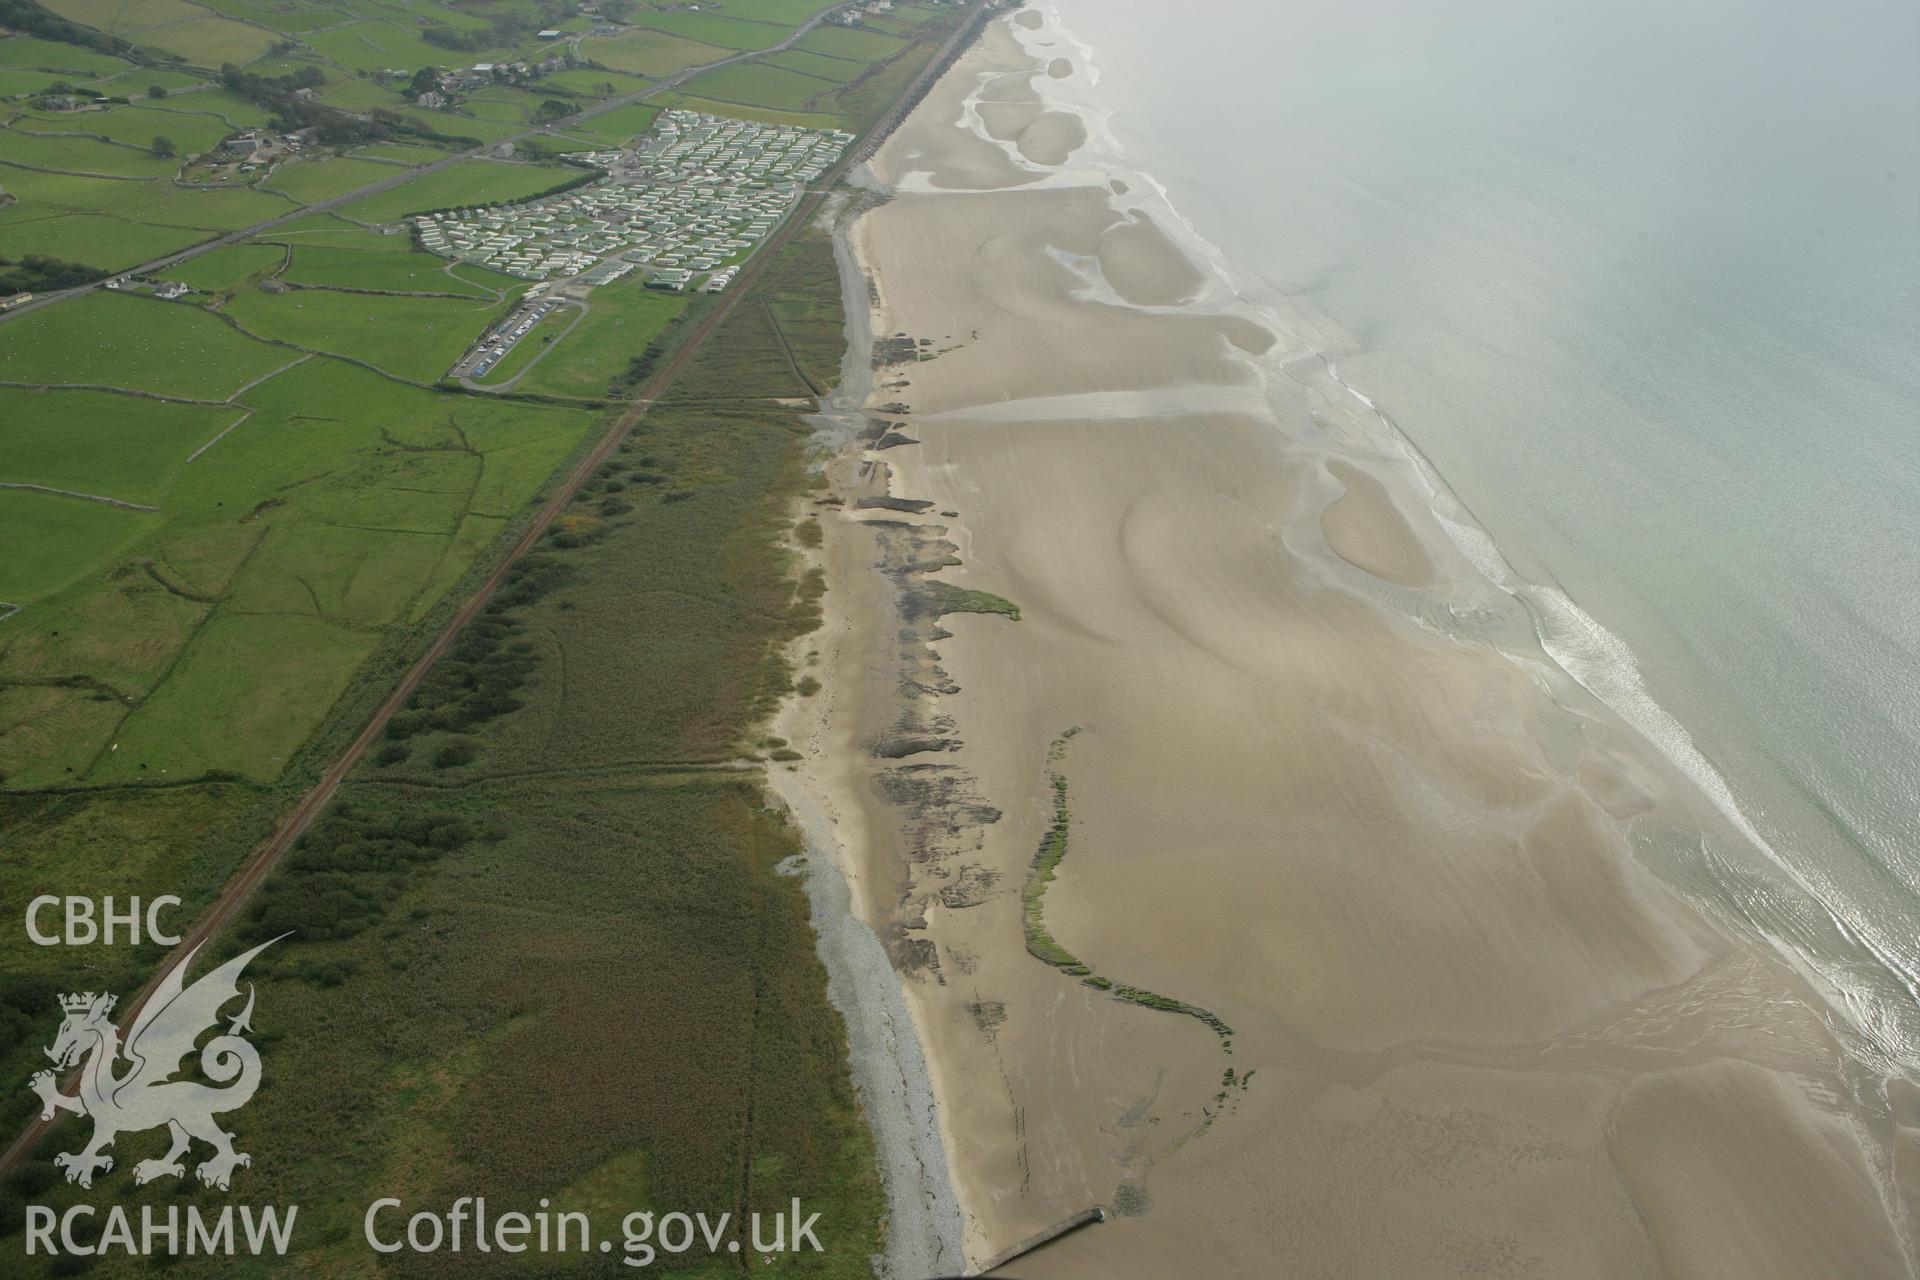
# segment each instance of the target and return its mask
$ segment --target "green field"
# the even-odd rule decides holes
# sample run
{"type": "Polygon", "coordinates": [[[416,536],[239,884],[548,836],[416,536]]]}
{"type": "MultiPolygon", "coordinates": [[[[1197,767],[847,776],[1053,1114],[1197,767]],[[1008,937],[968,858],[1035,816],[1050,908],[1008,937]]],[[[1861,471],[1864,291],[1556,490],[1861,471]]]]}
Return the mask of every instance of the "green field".
{"type": "Polygon", "coordinates": [[[633,30],[614,36],[589,37],[579,42],[583,56],[613,69],[656,78],[668,75],[687,67],[716,61],[730,55],[731,49],[697,42],[657,31],[633,30]]]}
{"type": "Polygon", "coordinates": [[[342,77],[331,80],[319,89],[318,96],[320,101],[349,112],[362,113],[375,109],[397,109],[409,105],[405,97],[395,90],[368,79],[342,77]]]}
{"type": "Polygon", "coordinates": [[[518,386],[519,391],[597,399],[608,394],[610,384],[671,320],[686,310],[692,300],[687,295],[647,289],[630,279],[596,289],[589,299],[589,313],[553,352],[537,363],[518,386]]]}
{"type": "Polygon", "coordinates": [[[814,129],[831,130],[846,127],[851,121],[837,113],[817,112],[803,112],[748,105],[689,95],[676,96],[672,104],[691,111],[768,123],[814,129]]]}
{"type": "Polygon", "coordinates": [[[768,23],[742,20],[732,17],[703,12],[677,11],[649,13],[642,20],[647,27],[705,44],[735,50],[758,50],[777,44],[788,36],[794,23],[768,23]]]}
{"type": "Polygon", "coordinates": [[[295,246],[324,245],[353,248],[393,250],[406,242],[342,219],[331,213],[316,213],[286,223],[274,228],[270,234],[274,240],[295,246]]]}
{"type": "Polygon", "coordinates": [[[836,26],[822,26],[810,32],[797,43],[797,48],[829,55],[868,62],[887,57],[899,52],[905,43],[902,39],[876,32],[859,30],[836,26]]]}
{"type": "Polygon", "coordinates": [[[863,61],[835,57],[796,48],[765,58],[766,64],[841,83],[853,80],[867,70],[869,64],[863,61]]]}
{"type": "Polygon", "coordinates": [[[332,706],[378,639],[373,633],[279,613],[250,614],[244,606],[220,611],[196,631],[191,645],[163,684],[117,726],[115,750],[88,771],[102,782],[139,780],[144,777],[197,776],[213,771],[273,777],[285,767],[319,718],[332,706]]]}
{"type": "Polygon", "coordinates": [[[175,186],[166,177],[139,181],[36,171],[0,164],[0,181],[17,202],[0,209],[0,244],[9,258],[33,252],[85,263],[103,270],[118,270],[211,237],[214,231],[241,227],[287,212],[285,200],[242,188],[209,190],[175,186]]]}
{"type": "MultiPolygon", "coordinates": [[[[246,391],[234,407],[179,406],[109,394],[7,392],[3,403],[33,422],[0,466],[0,479],[100,494],[159,508],[143,513],[74,498],[0,489],[0,516],[21,553],[0,576],[1,597],[30,607],[7,622],[12,643],[0,656],[0,683],[30,675],[80,672],[128,695],[117,716],[96,726],[81,760],[22,753],[10,726],[0,725],[0,770],[17,780],[53,781],[67,768],[98,781],[223,770],[271,781],[336,701],[352,672],[386,628],[409,624],[431,607],[478,551],[466,521],[512,516],[579,439],[592,419],[580,412],[411,390],[363,370],[322,358],[308,360],[246,391]],[[293,707],[283,704],[288,655],[309,651],[293,707]],[[150,625],[156,602],[167,605],[169,626],[150,625]],[[217,616],[225,625],[205,639],[199,625],[217,616]],[[108,733],[122,746],[104,752],[108,733]]],[[[64,689],[66,702],[86,702],[94,686],[64,689]]]]}
{"type": "Polygon", "coordinates": [[[76,76],[89,79],[117,74],[128,69],[131,64],[105,53],[80,46],[23,35],[10,35],[0,39],[0,67],[41,69],[64,73],[71,79],[76,76]]]}
{"type": "Polygon", "coordinates": [[[194,95],[185,95],[178,106],[164,107],[141,105],[114,106],[106,109],[71,112],[23,112],[9,126],[24,132],[45,133],[83,133],[146,148],[157,135],[173,139],[182,155],[206,151],[234,130],[222,118],[185,105],[194,95]]]}
{"type": "Polygon", "coordinates": [[[69,20],[110,32],[122,34],[157,24],[204,18],[208,11],[185,0],[139,0],[139,4],[131,4],[124,0],[47,0],[43,7],[69,20]]]}
{"type": "Polygon", "coordinates": [[[375,182],[396,177],[397,171],[393,165],[337,156],[323,159],[303,159],[279,164],[269,179],[262,184],[265,189],[284,192],[302,203],[311,203],[348,193],[375,182]]]}
{"type": "Polygon", "coordinates": [[[612,98],[645,89],[650,82],[643,77],[606,69],[581,67],[551,74],[541,80],[540,85],[556,87],[594,99],[612,98]]]}
{"type": "Polygon", "coordinates": [[[43,391],[0,387],[0,420],[5,420],[4,448],[0,450],[0,482],[37,484],[152,505],[162,496],[191,452],[211,440],[240,416],[238,408],[177,403],[91,391],[43,391]]]}
{"type": "Polygon", "coordinates": [[[472,278],[448,273],[448,260],[426,252],[393,247],[355,249],[318,246],[301,246],[295,249],[291,265],[281,276],[286,282],[314,286],[402,293],[449,293],[489,299],[497,298],[504,290],[517,289],[522,282],[467,263],[463,268],[472,278]]]}
{"type": "Polygon", "coordinates": [[[159,517],[150,513],[120,510],[103,504],[32,491],[0,490],[0,541],[11,550],[0,570],[0,598],[14,603],[35,601],[70,585],[99,562],[123,551],[159,524],[159,517]]]}
{"type": "Polygon", "coordinates": [[[339,66],[355,71],[368,71],[389,67],[410,69],[425,65],[447,65],[459,62],[460,55],[432,44],[395,22],[369,20],[307,34],[303,38],[308,45],[339,66]]]}
{"type": "Polygon", "coordinates": [[[247,333],[362,360],[386,372],[422,383],[436,382],[482,330],[503,311],[503,305],[488,299],[467,300],[386,295],[370,296],[320,289],[300,289],[277,295],[251,291],[233,298],[224,309],[247,333]]]}
{"type": "MultiPolygon", "coordinates": [[[[33,167],[102,175],[148,178],[173,176],[180,164],[179,158],[160,158],[143,147],[132,147],[84,137],[47,136],[15,129],[0,130],[0,161],[33,167]]],[[[13,185],[0,179],[0,185],[13,185]]]]}
{"type": "Polygon", "coordinates": [[[268,113],[257,105],[223,87],[215,87],[155,100],[146,100],[142,105],[151,110],[216,116],[235,130],[268,124],[268,113]]]}
{"type": "Polygon", "coordinates": [[[237,19],[261,24],[284,32],[295,33],[338,24],[348,16],[340,8],[330,4],[303,5],[287,0],[197,0],[208,8],[237,19]]]}
{"type": "Polygon", "coordinates": [[[366,223],[392,222],[414,213],[459,206],[499,203],[529,198],[581,176],[586,170],[562,165],[515,164],[469,158],[386,191],[339,208],[340,216],[366,223]]]}
{"type": "Polygon", "coordinates": [[[658,116],[660,108],[648,105],[631,105],[610,111],[573,126],[570,132],[575,136],[597,141],[603,146],[614,147],[626,145],[628,141],[646,132],[658,116]]]}
{"type": "Polygon", "coordinates": [[[804,112],[816,109],[810,104],[838,90],[837,84],[756,61],[722,68],[702,75],[689,82],[685,90],[690,96],[786,111],[804,112]]]}
{"type": "MultiPolygon", "coordinates": [[[[229,63],[243,65],[264,54],[279,38],[274,32],[220,17],[209,16],[165,26],[145,28],[137,32],[137,42],[178,55],[192,65],[213,68],[229,63]]],[[[142,5],[151,4],[155,0],[141,0],[142,5]]]]}
{"type": "Polygon", "coordinates": [[[242,243],[222,247],[190,259],[158,273],[158,278],[183,282],[196,290],[214,293],[231,292],[252,280],[277,270],[287,255],[282,245],[242,243]]]}
{"type": "Polygon", "coordinates": [[[196,306],[96,291],[66,303],[25,314],[0,325],[0,363],[9,381],[54,384],[95,384],[126,387],[183,398],[222,400],[253,379],[296,359],[297,353],[250,339],[196,306]]]}
{"type": "Polygon", "coordinates": [[[741,19],[795,26],[817,14],[825,5],[819,0],[728,0],[723,9],[728,16],[741,19]]]}
{"type": "Polygon", "coordinates": [[[374,143],[356,149],[350,153],[353,157],[401,163],[410,167],[432,162],[445,157],[446,152],[435,148],[422,145],[395,143],[374,143]]]}
{"type": "MultiPolygon", "coordinates": [[[[210,231],[137,224],[109,216],[42,212],[38,217],[6,218],[10,210],[0,210],[0,241],[9,257],[38,254],[87,264],[101,270],[118,270],[209,239],[210,231]]],[[[0,185],[11,187],[14,171],[0,165],[0,185]]]]}

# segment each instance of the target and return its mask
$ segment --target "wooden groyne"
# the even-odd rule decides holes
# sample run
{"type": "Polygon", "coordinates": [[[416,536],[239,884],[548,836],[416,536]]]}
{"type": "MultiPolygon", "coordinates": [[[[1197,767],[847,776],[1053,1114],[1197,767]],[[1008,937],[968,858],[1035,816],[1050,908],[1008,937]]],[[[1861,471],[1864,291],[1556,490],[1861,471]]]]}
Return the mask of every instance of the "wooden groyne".
{"type": "Polygon", "coordinates": [[[983,1277],[1010,1264],[1042,1247],[1086,1226],[1105,1221],[1108,1213],[1102,1206],[1096,1205],[1025,1239],[994,1257],[976,1269],[966,1274],[971,1277],[983,1277]]]}

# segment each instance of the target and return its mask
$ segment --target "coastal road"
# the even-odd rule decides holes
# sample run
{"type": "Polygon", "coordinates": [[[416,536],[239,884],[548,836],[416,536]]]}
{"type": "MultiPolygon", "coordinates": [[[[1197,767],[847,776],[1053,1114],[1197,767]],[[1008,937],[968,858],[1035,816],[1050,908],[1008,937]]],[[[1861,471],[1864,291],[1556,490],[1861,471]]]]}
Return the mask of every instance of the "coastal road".
{"type": "MultiPolygon", "coordinates": [[[[396,174],[345,194],[322,200],[242,229],[231,232],[147,262],[110,273],[110,278],[151,274],[316,213],[322,213],[387,190],[467,159],[480,158],[502,145],[557,132],[625,106],[637,104],[709,71],[766,55],[786,51],[836,12],[857,6],[853,3],[839,3],[820,10],[774,46],[744,51],[705,64],[684,68],[641,90],[611,98],[575,114],[396,174]]],[[[100,288],[104,280],[45,294],[0,315],[0,323],[100,288]]]]}
{"type": "MultiPolygon", "coordinates": [[[[123,1004],[122,1028],[128,1027],[162,980],[177,965],[220,933],[324,808],[366,752],[384,736],[387,723],[405,705],[434,666],[507,579],[512,567],[539,541],[553,521],[571,504],[588,478],[612,455],[633,428],[742,299],[751,294],[766,266],[798,230],[814,218],[830,190],[894,128],[963,47],[975,37],[993,6],[988,0],[967,19],[879,117],[805,195],[742,268],[732,288],[720,295],[663,365],[639,390],[638,395],[600,442],[549,499],[497,567],[402,678],[351,743],[279,825],[274,835],[259,847],[139,992],[123,1004]]],[[[12,1172],[30,1155],[55,1122],[35,1118],[0,1156],[0,1178],[12,1172]]]]}

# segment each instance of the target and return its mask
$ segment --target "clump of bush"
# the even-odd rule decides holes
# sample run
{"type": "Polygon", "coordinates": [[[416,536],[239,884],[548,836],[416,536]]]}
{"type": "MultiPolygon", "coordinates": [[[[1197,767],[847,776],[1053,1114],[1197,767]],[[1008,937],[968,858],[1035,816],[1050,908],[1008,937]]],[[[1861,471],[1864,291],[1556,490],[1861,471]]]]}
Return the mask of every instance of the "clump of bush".
{"type": "Polygon", "coordinates": [[[398,742],[430,729],[462,734],[522,706],[515,693],[528,680],[539,663],[533,643],[521,634],[522,625],[512,612],[570,580],[572,568],[550,557],[530,556],[517,563],[483,616],[470,625],[417,689],[406,709],[389,719],[387,737],[398,742]]]}
{"type": "Polygon", "coordinates": [[[453,739],[442,746],[436,753],[432,763],[437,770],[466,765],[478,757],[478,748],[472,739],[463,737],[453,739]]]}
{"type": "MultiPolygon", "coordinates": [[[[379,922],[418,868],[469,845],[484,834],[468,819],[456,814],[432,811],[407,811],[386,815],[371,814],[343,803],[325,815],[298,840],[277,874],[268,879],[240,931],[245,940],[257,942],[289,933],[304,941],[349,939],[379,922]]],[[[331,986],[336,974],[304,962],[296,975],[331,986]]]]}

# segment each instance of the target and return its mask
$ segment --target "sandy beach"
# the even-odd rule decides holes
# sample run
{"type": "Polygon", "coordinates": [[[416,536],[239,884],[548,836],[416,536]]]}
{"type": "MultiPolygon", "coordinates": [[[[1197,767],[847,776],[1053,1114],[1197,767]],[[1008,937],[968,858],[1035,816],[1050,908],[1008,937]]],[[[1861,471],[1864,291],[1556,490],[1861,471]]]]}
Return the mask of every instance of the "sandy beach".
{"type": "Polygon", "coordinates": [[[1313,316],[1271,318],[1236,303],[1203,252],[1072,107],[1082,56],[1038,11],[995,21],[873,160],[886,196],[847,226],[876,361],[807,516],[822,526],[828,622],[795,655],[822,690],[791,702],[777,730],[804,755],[780,786],[801,789],[861,918],[885,947],[919,1037],[971,1265],[1094,1204],[1112,1216],[1022,1260],[1022,1277],[1217,1276],[1895,1277],[1915,1274],[1920,1104],[1876,1067],[1791,966],[1697,911],[1635,856],[1631,824],[1694,831],[1725,820],[1644,742],[1500,623],[1494,591],[1444,531],[1409,460],[1322,360],[1313,316]],[[1058,857],[1036,892],[1036,857],[1058,857]]]}

